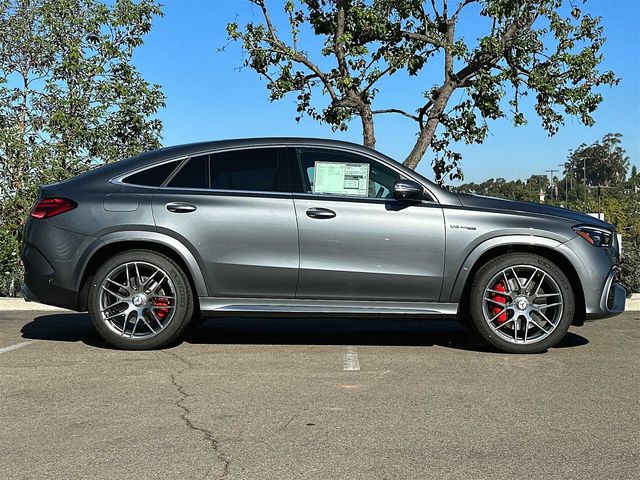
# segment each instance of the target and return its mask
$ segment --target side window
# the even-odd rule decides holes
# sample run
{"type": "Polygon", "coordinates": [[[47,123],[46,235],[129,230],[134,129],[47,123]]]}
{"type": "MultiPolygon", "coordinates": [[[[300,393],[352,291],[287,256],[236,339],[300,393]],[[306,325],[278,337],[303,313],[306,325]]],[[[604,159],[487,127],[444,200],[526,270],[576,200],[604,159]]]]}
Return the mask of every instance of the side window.
{"type": "Polygon", "coordinates": [[[157,187],[163,184],[181,162],[181,160],[176,160],[143,170],[134,174],[125,177],[122,181],[124,183],[145,186],[150,186],[157,187]]]}
{"type": "Polygon", "coordinates": [[[208,165],[209,155],[202,155],[196,157],[190,158],[173,177],[169,182],[167,186],[169,187],[184,188],[194,188],[203,189],[209,187],[209,178],[208,165]]]}
{"type": "Polygon", "coordinates": [[[307,193],[311,193],[327,195],[352,196],[367,198],[393,198],[393,186],[399,179],[399,175],[392,170],[374,161],[352,154],[326,150],[301,150],[299,154],[299,161],[304,185],[303,190],[307,193]]]}
{"type": "Polygon", "coordinates": [[[281,191],[280,178],[278,167],[278,148],[258,148],[216,153],[210,155],[210,166],[211,188],[214,189],[248,191],[275,192],[281,191]]]}

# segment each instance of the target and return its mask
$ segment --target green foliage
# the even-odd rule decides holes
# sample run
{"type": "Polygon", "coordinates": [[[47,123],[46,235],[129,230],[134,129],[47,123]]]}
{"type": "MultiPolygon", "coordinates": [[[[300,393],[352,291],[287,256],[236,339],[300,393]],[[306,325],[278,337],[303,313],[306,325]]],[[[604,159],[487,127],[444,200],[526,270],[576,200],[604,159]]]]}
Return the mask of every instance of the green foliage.
{"type": "Polygon", "coordinates": [[[264,0],[249,0],[262,10],[263,21],[241,25],[236,21],[227,25],[228,38],[239,43],[245,53],[245,64],[266,79],[271,101],[279,100],[291,92],[297,96],[297,120],[305,115],[341,130],[346,129],[353,118],[359,117],[362,123],[364,145],[375,146],[374,117],[380,114],[399,114],[414,121],[418,133],[404,164],[415,169],[429,147],[432,152],[432,164],[437,181],[462,178],[461,155],[450,148],[452,142],[483,143],[488,133],[488,121],[510,116],[515,126],[526,124],[527,120],[520,103],[528,101],[550,135],[555,134],[569,115],[588,126],[594,123],[592,114],[603,98],[598,87],[617,84],[618,80],[612,72],[600,72],[601,50],[605,40],[599,18],[583,12],[569,0],[460,0],[456,3],[415,0],[286,0],[284,9],[289,21],[289,31],[284,35],[276,30],[264,0]],[[423,102],[407,109],[404,105],[391,105],[375,110],[379,81],[384,77],[399,74],[418,77],[424,80],[423,102]],[[483,33],[474,42],[455,33],[462,21],[474,22],[483,33]],[[301,45],[305,33],[322,38],[322,48],[314,53],[301,45]],[[434,62],[441,70],[435,84],[432,72],[427,76],[422,70],[434,62]],[[318,95],[326,96],[327,102],[323,108],[316,99],[318,95]]]}
{"type": "Polygon", "coordinates": [[[637,234],[632,237],[627,237],[626,242],[623,242],[623,250],[621,260],[622,266],[621,279],[624,284],[630,293],[636,292],[640,292],[640,235],[637,234]]]}
{"type": "Polygon", "coordinates": [[[52,183],[88,170],[100,164],[128,157],[142,151],[158,147],[162,125],[153,116],[165,101],[159,86],[147,83],[132,64],[131,59],[134,49],[142,44],[142,37],[150,30],[154,16],[162,14],[155,0],[117,0],[111,5],[95,0],[0,0],[0,222],[2,226],[2,249],[0,261],[6,275],[19,276],[20,269],[16,254],[25,219],[41,184],[52,183]]]}
{"type": "Polygon", "coordinates": [[[8,229],[1,228],[0,231],[0,295],[8,295],[13,296],[20,290],[21,271],[16,268],[19,263],[19,244],[15,237],[11,235],[8,229]]]}
{"type": "MultiPolygon", "coordinates": [[[[625,180],[626,174],[629,167],[629,159],[621,145],[622,135],[618,133],[609,133],[604,136],[602,140],[589,145],[583,144],[575,150],[571,152],[567,161],[567,167],[575,178],[584,179],[584,170],[586,165],[586,177],[588,185],[600,185],[613,186],[618,185],[625,180]]],[[[633,178],[637,177],[637,171],[633,178]]]]}

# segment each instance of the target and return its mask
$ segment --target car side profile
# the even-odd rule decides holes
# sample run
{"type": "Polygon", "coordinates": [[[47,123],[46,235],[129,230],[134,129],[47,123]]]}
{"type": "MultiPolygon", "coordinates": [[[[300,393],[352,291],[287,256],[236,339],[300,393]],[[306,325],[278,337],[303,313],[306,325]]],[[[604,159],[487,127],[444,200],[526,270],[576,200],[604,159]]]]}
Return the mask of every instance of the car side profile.
{"type": "Polygon", "coordinates": [[[499,350],[516,353],[539,353],[561,341],[571,324],[581,325],[585,319],[608,317],[624,312],[626,292],[617,281],[619,249],[613,225],[574,211],[536,204],[449,192],[375,150],[350,143],[318,139],[272,138],[207,142],[165,148],[120,161],[43,188],[26,224],[21,256],[25,267],[24,297],[31,300],[89,313],[96,329],[107,342],[122,349],[155,349],[176,340],[193,318],[223,315],[367,316],[458,319],[473,326],[480,336],[499,350]]]}

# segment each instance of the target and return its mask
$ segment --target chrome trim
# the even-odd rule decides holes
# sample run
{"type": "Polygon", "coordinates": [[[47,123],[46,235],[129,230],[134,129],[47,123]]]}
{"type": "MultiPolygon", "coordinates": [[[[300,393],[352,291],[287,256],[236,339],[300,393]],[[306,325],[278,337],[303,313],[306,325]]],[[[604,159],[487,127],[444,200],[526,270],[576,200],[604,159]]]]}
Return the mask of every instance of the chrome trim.
{"type": "Polygon", "coordinates": [[[626,300],[626,290],[616,282],[614,282],[617,275],[622,269],[618,266],[614,266],[609,273],[605,282],[600,301],[600,308],[602,312],[619,313],[624,311],[626,300]],[[617,299],[620,294],[622,297],[622,305],[616,305],[615,300],[612,308],[610,309],[607,304],[609,293],[611,288],[619,287],[618,291],[615,294],[617,299]],[[621,295],[622,293],[619,289],[622,289],[625,293],[621,295]]]}
{"type": "Polygon", "coordinates": [[[456,316],[458,309],[458,303],[416,302],[359,301],[339,300],[334,301],[326,300],[298,299],[237,298],[225,297],[199,297],[201,311],[212,313],[265,313],[322,314],[395,315],[422,316],[456,316]]]}
{"type": "MultiPolygon", "coordinates": [[[[197,188],[173,187],[153,187],[160,193],[175,191],[201,193],[209,193],[219,195],[227,194],[232,195],[240,195],[244,194],[251,195],[263,195],[278,196],[290,198],[293,194],[290,192],[276,192],[264,191],[242,190],[229,190],[219,189],[197,188]]],[[[124,184],[128,186],[132,184],[124,184]]]]}
{"type": "Polygon", "coordinates": [[[413,206],[427,205],[439,207],[440,205],[437,201],[425,199],[418,201],[414,201],[392,198],[361,197],[353,195],[334,195],[324,194],[302,193],[293,193],[292,195],[294,199],[313,199],[325,201],[345,201],[354,202],[377,203],[387,203],[391,202],[405,204],[413,206]]]}

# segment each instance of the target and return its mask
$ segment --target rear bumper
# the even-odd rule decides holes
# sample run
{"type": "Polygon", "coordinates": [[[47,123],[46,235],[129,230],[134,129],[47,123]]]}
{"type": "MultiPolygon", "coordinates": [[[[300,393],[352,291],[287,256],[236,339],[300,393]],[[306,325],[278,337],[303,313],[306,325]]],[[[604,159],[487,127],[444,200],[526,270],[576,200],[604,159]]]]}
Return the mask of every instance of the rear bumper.
{"type": "Polygon", "coordinates": [[[54,284],[56,271],[42,254],[32,246],[27,244],[23,247],[21,257],[25,268],[24,285],[22,286],[21,293],[26,300],[73,310],[77,310],[77,292],[54,284]]]}
{"type": "Polygon", "coordinates": [[[78,298],[79,280],[76,270],[79,260],[89,244],[96,239],[54,227],[46,220],[39,220],[35,222],[28,222],[25,231],[25,238],[21,251],[21,257],[25,270],[23,296],[28,300],[73,310],[79,310],[78,298]]]}
{"type": "Polygon", "coordinates": [[[598,308],[594,309],[587,313],[586,318],[587,321],[613,317],[624,312],[625,308],[626,298],[627,293],[625,288],[618,282],[618,277],[621,269],[615,265],[610,271],[606,279],[599,302],[598,308]]]}

